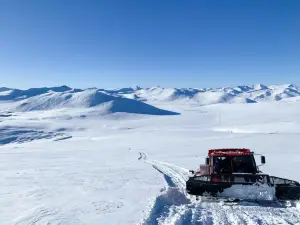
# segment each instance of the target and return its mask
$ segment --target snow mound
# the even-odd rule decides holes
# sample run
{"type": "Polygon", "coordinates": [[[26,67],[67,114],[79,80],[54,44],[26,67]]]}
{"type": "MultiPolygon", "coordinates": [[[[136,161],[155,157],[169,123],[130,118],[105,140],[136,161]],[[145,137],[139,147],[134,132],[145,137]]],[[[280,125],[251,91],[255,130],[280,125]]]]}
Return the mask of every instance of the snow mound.
{"type": "Polygon", "coordinates": [[[271,187],[267,185],[263,184],[259,185],[234,185],[231,187],[224,190],[220,195],[222,197],[233,197],[241,199],[250,200],[275,200],[275,187],[271,187]]]}
{"type": "Polygon", "coordinates": [[[24,112],[42,110],[48,110],[64,108],[84,108],[97,107],[100,113],[104,114],[120,112],[129,113],[143,114],[158,115],[175,115],[179,113],[177,113],[165,110],[160,109],[142,102],[130,99],[108,95],[97,90],[90,89],[85,91],[77,92],[70,91],[68,92],[57,92],[51,91],[47,93],[11,103],[8,103],[8,111],[15,111],[24,112]]]}

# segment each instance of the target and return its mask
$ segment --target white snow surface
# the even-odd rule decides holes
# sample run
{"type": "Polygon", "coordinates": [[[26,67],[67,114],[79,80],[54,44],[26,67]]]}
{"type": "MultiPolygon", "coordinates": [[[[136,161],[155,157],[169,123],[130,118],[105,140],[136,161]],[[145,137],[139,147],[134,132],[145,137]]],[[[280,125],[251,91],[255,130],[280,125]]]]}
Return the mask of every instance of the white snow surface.
{"type": "MultiPolygon", "coordinates": [[[[102,104],[90,107],[68,103],[68,107],[41,107],[41,100],[30,102],[33,107],[35,102],[39,110],[25,110],[21,112],[13,107],[1,113],[0,118],[0,183],[0,225],[59,224],[81,225],[83,224],[162,225],[221,224],[300,224],[300,207],[298,202],[292,202],[288,205],[262,205],[246,202],[235,205],[228,205],[221,202],[211,202],[203,198],[197,201],[185,192],[185,182],[190,174],[188,170],[197,168],[204,162],[208,149],[217,148],[249,148],[266,156],[268,163],[260,168],[265,173],[299,181],[300,154],[299,149],[300,121],[299,117],[300,105],[298,101],[266,101],[254,104],[225,103],[202,106],[188,99],[177,101],[153,101],[154,107],[180,113],[175,116],[167,115],[163,116],[123,112],[101,113],[102,104]]],[[[80,91],[69,90],[72,97],[66,99],[67,92],[48,90],[40,96],[59,96],[65,99],[60,104],[64,104],[74,98],[77,102],[80,91]]],[[[254,192],[243,187],[243,192],[239,189],[229,191],[260,199],[268,199],[272,190],[254,192]]],[[[36,95],[22,100],[8,100],[0,105],[1,109],[36,97],[36,95]]],[[[106,95],[118,98],[119,94],[106,92],[106,95]]],[[[246,90],[252,88],[240,86],[238,90],[246,90]]],[[[142,90],[135,87],[134,93],[142,90]]]]}

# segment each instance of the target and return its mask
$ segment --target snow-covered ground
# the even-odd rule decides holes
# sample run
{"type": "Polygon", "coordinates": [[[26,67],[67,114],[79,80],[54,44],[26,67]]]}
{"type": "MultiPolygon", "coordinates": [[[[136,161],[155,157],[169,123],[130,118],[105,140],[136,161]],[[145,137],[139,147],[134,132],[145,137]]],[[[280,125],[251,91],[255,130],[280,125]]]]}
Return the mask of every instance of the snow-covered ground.
{"type": "MultiPolygon", "coordinates": [[[[236,103],[201,106],[195,102],[181,101],[153,101],[155,108],[150,107],[150,112],[161,109],[181,113],[177,115],[155,115],[156,113],[133,114],[119,110],[108,113],[98,113],[98,107],[56,108],[40,111],[25,110],[21,112],[17,110],[2,111],[0,118],[0,204],[0,225],[59,224],[79,225],[84,224],[130,225],[135,224],[144,225],[237,224],[300,224],[300,207],[295,203],[288,207],[284,205],[265,206],[252,203],[244,203],[237,205],[226,205],[216,202],[196,201],[185,193],[184,188],[189,169],[195,169],[203,162],[209,148],[240,147],[250,148],[256,152],[264,154],[267,158],[267,164],[261,168],[265,173],[300,181],[300,153],[299,148],[300,128],[300,105],[298,101],[279,101],[250,104],[236,103]]],[[[34,106],[33,96],[21,100],[34,106]]],[[[2,109],[17,102],[2,103],[2,109]]],[[[77,94],[67,98],[72,107],[71,101],[77,94]]],[[[65,96],[61,93],[54,96],[65,96]]],[[[63,107],[65,102],[60,100],[63,107]]]]}

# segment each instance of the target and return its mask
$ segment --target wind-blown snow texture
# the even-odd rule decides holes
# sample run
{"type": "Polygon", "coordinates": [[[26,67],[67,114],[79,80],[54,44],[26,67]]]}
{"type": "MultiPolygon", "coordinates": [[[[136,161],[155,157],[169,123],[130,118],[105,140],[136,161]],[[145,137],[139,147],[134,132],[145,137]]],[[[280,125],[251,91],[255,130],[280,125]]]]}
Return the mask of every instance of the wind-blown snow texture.
{"type": "MultiPolygon", "coordinates": [[[[235,205],[207,201],[204,197],[197,201],[185,193],[185,183],[189,175],[188,170],[197,168],[203,162],[209,148],[244,147],[265,155],[268,163],[260,168],[266,173],[300,181],[298,170],[300,166],[299,139],[300,131],[300,103],[282,93],[295,93],[296,87],[291,85],[273,86],[254,85],[227,89],[208,89],[200,91],[195,89],[182,89],[176,98],[164,98],[176,89],[154,88],[150,90],[140,88],[109,91],[97,89],[77,90],[66,87],[45,89],[37,94],[23,92],[15,98],[7,97],[1,101],[0,126],[0,220],[0,225],[60,224],[80,225],[84,224],[165,225],[220,224],[300,224],[300,203],[262,205],[246,202],[235,205]],[[232,99],[245,98],[253,100],[262,93],[269,92],[273,94],[281,93],[282,101],[277,98],[265,98],[264,103],[242,104],[232,99]],[[171,115],[157,116],[150,115],[148,107],[153,111],[159,108],[180,114],[176,116],[171,115]],[[135,100],[128,100],[123,97],[135,93],[135,100]],[[191,92],[195,94],[185,98],[179,97],[191,92]],[[145,106],[147,113],[141,115],[141,108],[145,106]],[[139,100],[146,100],[147,106],[143,105],[139,100]]],[[[263,193],[271,193],[260,190],[255,194],[230,189],[229,195],[235,191],[256,197],[263,193]]],[[[16,90],[1,89],[0,96],[8,96],[16,90]]],[[[259,97],[256,102],[263,101],[259,97]]]]}

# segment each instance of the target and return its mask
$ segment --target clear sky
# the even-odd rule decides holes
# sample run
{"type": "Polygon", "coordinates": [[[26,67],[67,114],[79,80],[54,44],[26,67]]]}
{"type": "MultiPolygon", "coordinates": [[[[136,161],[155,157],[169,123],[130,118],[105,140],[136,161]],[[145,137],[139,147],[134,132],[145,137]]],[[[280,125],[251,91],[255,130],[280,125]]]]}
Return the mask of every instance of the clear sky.
{"type": "Polygon", "coordinates": [[[157,85],[168,87],[209,87],[230,86],[241,84],[266,83],[266,84],[291,83],[300,84],[300,0],[144,0],[0,0],[0,86],[23,88],[47,86],[67,85],[80,88],[88,87],[113,88],[139,85],[145,87],[157,85]]]}

